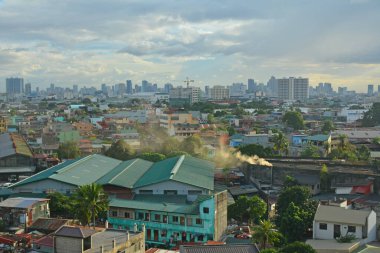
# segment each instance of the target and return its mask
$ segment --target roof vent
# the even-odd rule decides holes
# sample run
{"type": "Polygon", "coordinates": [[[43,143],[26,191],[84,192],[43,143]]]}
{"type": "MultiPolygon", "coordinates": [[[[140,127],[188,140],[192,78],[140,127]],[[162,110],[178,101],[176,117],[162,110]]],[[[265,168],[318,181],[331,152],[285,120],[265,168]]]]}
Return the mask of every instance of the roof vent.
{"type": "Polygon", "coordinates": [[[170,179],[172,179],[172,178],[178,171],[185,157],[185,155],[181,155],[179,159],[177,161],[175,165],[171,171],[171,174],[170,179]]]}

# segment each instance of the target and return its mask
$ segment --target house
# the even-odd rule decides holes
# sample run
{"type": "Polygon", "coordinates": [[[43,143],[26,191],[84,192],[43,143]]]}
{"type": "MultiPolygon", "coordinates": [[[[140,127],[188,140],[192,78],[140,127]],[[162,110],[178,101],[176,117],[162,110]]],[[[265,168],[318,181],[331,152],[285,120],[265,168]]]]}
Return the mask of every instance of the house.
{"type": "Polygon", "coordinates": [[[49,234],[54,232],[61,227],[69,224],[70,220],[66,219],[52,218],[37,218],[33,223],[28,229],[29,232],[33,231],[37,231],[44,234],[49,234]]]}
{"type": "Polygon", "coordinates": [[[0,214],[6,227],[11,228],[21,229],[25,229],[32,225],[38,218],[47,218],[50,216],[50,212],[48,203],[49,199],[37,198],[26,198],[19,197],[15,198],[9,198],[1,202],[0,203],[0,214]]]}
{"type": "Polygon", "coordinates": [[[31,175],[35,171],[35,167],[33,161],[33,155],[31,150],[23,138],[23,137],[17,134],[4,133],[0,135],[0,180],[7,181],[8,177],[12,175],[17,175],[15,176],[24,175],[31,175]]]}
{"type": "Polygon", "coordinates": [[[320,177],[319,175],[305,174],[296,174],[292,177],[301,185],[307,187],[312,195],[316,195],[320,193],[320,177]]]}
{"type": "Polygon", "coordinates": [[[137,231],[130,231],[110,229],[99,231],[92,229],[70,226],[62,226],[53,234],[52,253],[109,253],[120,252],[141,253],[145,253],[144,233],[137,231]]]}
{"type": "Polygon", "coordinates": [[[331,240],[348,234],[352,234],[356,236],[356,238],[360,240],[362,244],[374,241],[376,240],[376,213],[371,210],[356,210],[345,207],[326,205],[319,205],[316,212],[313,223],[313,239],[331,240]]]}

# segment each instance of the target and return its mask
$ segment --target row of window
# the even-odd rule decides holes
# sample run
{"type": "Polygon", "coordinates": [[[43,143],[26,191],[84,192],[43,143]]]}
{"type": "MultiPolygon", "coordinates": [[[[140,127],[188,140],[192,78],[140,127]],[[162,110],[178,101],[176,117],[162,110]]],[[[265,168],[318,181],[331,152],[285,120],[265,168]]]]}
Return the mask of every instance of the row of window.
{"type": "MultiPolygon", "coordinates": [[[[348,233],[356,233],[356,226],[348,226],[348,233]]],[[[325,223],[319,223],[319,229],[322,230],[327,230],[327,224],[325,223]]]]}
{"type": "MultiPolygon", "coordinates": [[[[164,190],[164,195],[178,195],[178,191],[176,190],[164,190]]],[[[202,191],[200,190],[188,190],[188,195],[201,195],[202,193],[202,191]]],[[[153,194],[153,190],[139,190],[139,194],[153,194]]]]}

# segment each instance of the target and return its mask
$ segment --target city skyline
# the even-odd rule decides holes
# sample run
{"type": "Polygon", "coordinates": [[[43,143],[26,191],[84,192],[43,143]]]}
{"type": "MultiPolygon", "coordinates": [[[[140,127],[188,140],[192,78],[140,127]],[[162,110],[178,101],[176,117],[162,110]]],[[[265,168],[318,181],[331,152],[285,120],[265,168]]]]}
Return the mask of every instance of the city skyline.
{"type": "Polygon", "coordinates": [[[310,85],[315,86],[322,82],[331,82],[335,90],[340,86],[366,93],[368,84],[378,85],[380,81],[380,47],[377,43],[380,33],[376,26],[379,22],[380,2],[368,0],[316,1],[294,1],[290,2],[270,1],[242,1],[238,4],[234,1],[213,1],[194,3],[175,1],[153,1],[149,2],[135,1],[66,1],[57,3],[50,1],[17,1],[0,0],[0,33],[3,39],[0,43],[0,88],[5,91],[5,79],[9,77],[22,77],[36,87],[47,88],[50,83],[71,88],[73,84],[98,87],[103,83],[111,85],[131,79],[135,83],[144,79],[162,86],[166,83],[179,84],[187,75],[195,80],[194,86],[230,85],[235,82],[246,82],[250,77],[265,84],[273,74],[277,78],[293,76],[309,78],[310,85]]]}

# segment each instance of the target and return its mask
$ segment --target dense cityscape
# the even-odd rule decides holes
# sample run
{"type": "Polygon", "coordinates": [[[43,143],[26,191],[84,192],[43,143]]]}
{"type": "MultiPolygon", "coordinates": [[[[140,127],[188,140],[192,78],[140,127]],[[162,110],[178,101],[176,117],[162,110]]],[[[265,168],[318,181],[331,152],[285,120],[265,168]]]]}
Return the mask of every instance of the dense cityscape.
{"type": "Polygon", "coordinates": [[[287,253],[380,253],[380,51],[379,46],[380,0],[213,1],[166,1],[98,0],[34,1],[0,0],[0,132],[0,253],[287,253]]]}

